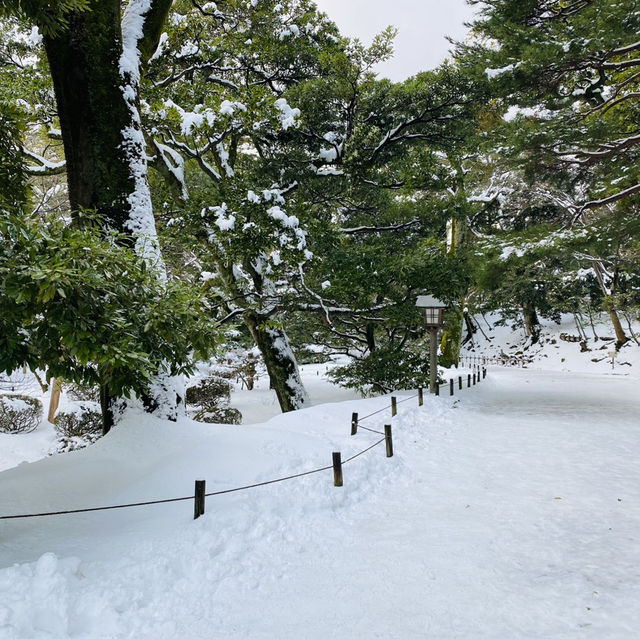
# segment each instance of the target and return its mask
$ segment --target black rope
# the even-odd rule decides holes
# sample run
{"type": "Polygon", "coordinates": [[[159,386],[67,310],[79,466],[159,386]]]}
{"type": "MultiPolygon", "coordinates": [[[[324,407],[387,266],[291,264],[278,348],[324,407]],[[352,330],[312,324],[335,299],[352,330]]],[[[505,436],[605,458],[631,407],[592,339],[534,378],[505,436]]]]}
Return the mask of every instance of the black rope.
{"type": "Polygon", "coordinates": [[[364,450],[356,454],[342,462],[342,466],[343,465],[353,460],[369,451],[377,446],[386,440],[386,437],[383,438],[370,446],[364,450]]]}

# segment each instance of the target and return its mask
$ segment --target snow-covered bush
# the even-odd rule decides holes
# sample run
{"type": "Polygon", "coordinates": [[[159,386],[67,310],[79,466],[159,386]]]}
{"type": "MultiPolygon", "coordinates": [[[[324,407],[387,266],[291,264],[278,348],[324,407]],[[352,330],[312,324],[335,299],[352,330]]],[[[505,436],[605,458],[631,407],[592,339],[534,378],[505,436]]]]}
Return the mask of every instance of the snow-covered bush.
{"type": "Polygon", "coordinates": [[[0,398],[0,432],[13,434],[30,432],[36,429],[42,417],[42,404],[38,399],[24,395],[2,395],[0,398]]]}
{"type": "Polygon", "coordinates": [[[202,380],[198,385],[187,388],[186,393],[186,401],[189,412],[195,420],[210,423],[240,424],[242,417],[241,412],[229,406],[231,390],[231,382],[219,376],[211,376],[202,380]]]}
{"type": "Polygon", "coordinates": [[[98,403],[90,401],[80,401],[68,406],[63,410],[58,412],[54,420],[54,425],[59,441],[58,452],[65,452],[85,447],[95,442],[102,434],[102,414],[98,403]]]}
{"type": "Polygon", "coordinates": [[[100,390],[98,386],[94,386],[75,383],[67,384],[65,384],[65,390],[70,398],[76,401],[81,401],[100,402],[100,390]]]}
{"type": "Polygon", "coordinates": [[[232,424],[237,425],[241,424],[242,418],[242,414],[238,409],[230,407],[219,407],[212,411],[202,410],[197,413],[194,417],[195,420],[206,423],[227,424],[232,424]]]}

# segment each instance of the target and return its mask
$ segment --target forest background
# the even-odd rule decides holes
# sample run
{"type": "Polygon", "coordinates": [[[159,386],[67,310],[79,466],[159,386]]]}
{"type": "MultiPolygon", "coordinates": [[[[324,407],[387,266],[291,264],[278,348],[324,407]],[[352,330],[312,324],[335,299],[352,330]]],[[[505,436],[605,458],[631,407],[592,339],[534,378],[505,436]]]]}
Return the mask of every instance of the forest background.
{"type": "Polygon", "coordinates": [[[63,0],[53,3],[2,0],[0,67],[0,340],[0,369],[8,373],[24,366],[53,378],[98,387],[104,433],[117,421],[123,398],[138,397],[147,411],[174,420],[185,398],[180,376],[194,372],[197,362],[234,351],[242,368],[264,365],[283,412],[302,408],[307,400],[296,362],[347,354],[348,363],[332,371],[338,382],[368,393],[422,385],[428,377],[424,329],[415,302],[417,294],[431,293],[449,305],[441,345],[441,364],[456,365],[462,343],[473,339],[479,312],[495,311],[524,326],[528,346],[539,341],[540,319],[574,315],[577,340],[589,348],[589,328],[599,314],[607,314],[618,352],[639,342],[631,327],[640,307],[638,280],[638,150],[640,142],[640,14],[633,1],[471,0],[478,13],[465,43],[456,43],[451,61],[398,83],[376,77],[374,66],[393,55],[394,28],[385,29],[369,46],[342,36],[334,23],[309,0],[211,2],[155,0],[63,0]]]}

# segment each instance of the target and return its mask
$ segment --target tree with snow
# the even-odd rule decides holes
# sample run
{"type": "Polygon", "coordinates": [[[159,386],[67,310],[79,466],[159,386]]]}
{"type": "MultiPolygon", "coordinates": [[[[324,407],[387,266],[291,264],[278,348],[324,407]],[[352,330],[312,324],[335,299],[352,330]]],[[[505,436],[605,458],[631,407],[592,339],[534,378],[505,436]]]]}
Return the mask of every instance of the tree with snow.
{"type": "MultiPolygon", "coordinates": [[[[26,19],[40,30],[55,95],[56,109],[63,145],[70,206],[77,225],[82,225],[82,210],[95,211],[103,226],[114,231],[132,245],[161,284],[166,280],[158,243],[147,176],[146,147],[138,111],[140,79],[148,60],[156,49],[171,6],[171,0],[130,0],[122,13],[120,3],[101,0],[90,3],[72,0],[46,4],[35,2],[14,2],[7,0],[0,5],[2,13],[26,19]]],[[[175,418],[181,392],[170,373],[173,366],[167,363],[165,372],[161,366],[142,395],[147,408],[169,418],[175,418]]],[[[106,376],[101,380],[103,413],[107,430],[113,422],[113,403],[121,389],[112,388],[111,380],[106,376]]]]}

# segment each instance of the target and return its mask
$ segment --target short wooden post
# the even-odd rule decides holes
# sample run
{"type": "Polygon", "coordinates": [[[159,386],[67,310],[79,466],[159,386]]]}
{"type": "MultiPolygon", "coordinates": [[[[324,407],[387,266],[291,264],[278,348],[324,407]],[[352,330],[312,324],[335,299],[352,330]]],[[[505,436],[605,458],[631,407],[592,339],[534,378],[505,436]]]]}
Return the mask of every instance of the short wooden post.
{"type": "Polygon", "coordinates": [[[393,457],[393,447],[392,434],[391,425],[388,424],[384,426],[386,449],[386,457],[393,457]]]}
{"type": "Polygon", "coordinates": [[[395,397],[391,397],[391,416],[394,417],[397,415],[397,398],[395,397]]]}
{"type": "Polygon", "coordinates": [[[357,434],[358,424],[358,414],[359,413],[356,412],[352,413],[351,428],[351,434],[352,436],[357,434]]]}
{"type": "Polygon", "coordinates": [[[418,404],[419,406],[423,406],[424,401],[423,394],[423,389],[421,386],[418,390],[418,404]]]}
{"type": "Polygon", "coordinates": [[[487,370],[486,368],[483,368],[483,379],[486,378],[487,370]]]}
{"type": "Polygon", "coordinates": [[[450,380],[449,387],[450,385],[450,396],[453,396],[454,394],[454,381],[452,377],[450,380]]]}
{"type": "Polygon", "coordinates": [[[438,382],[435,387],[435,391],[434,391],[436,396],[439,396],[440,394],[440,385],[438,382]]]}
{"type": "Polygon", "coordinates": [[[458,382],[459,390],[462,390],[463,386],[463,383],[462,376],[459,376],[458,378],[458,382]]]}
{"type": "Polygon", "coordinates": [[[476,383],[476,374],[474,371],[473,376],[473,385],[477,384],[476,383]]]}
{"type": "Polygon", "coordinates": [[[333,452],[333,460],[334,482],[334,487],[342,487],[343,485],[342,463],[341,458],[341,452],[333,452]]]}
{"type": "Polygon", "coordinates": [[[471,374],[468,374],[467,379],[467,387],[470,388],[471,386],[471,374]]]}
{"type": "Polygon", "coordinates": [[[195,480],[194,510],[194,519],[198,518],[205,513],[205,502],[206,484],[205,480],[195,480]]]}

